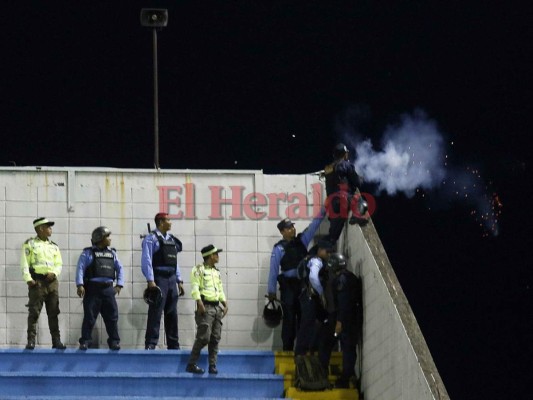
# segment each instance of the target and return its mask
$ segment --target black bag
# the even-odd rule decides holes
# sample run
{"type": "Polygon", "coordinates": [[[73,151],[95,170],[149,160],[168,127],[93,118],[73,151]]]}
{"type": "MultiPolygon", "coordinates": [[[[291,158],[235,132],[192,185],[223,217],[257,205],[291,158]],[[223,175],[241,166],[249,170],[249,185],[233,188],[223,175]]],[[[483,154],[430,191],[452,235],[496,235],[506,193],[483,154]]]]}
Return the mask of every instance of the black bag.
{"type": "Polygon", "coordinates": [[[295,387],[303,391],[322,391],[332,388],[328,380],[327,374],[322,367],[317,357],[308,355],[297,355],[295,358],[295,387]]]}
{"type": "Polygon", "coordinates": [[[307,265],[312,256],[308,255],[307,255],[299,262],[296,268],[297,274],[297,278],[302,282],[307,283],[309,275],[309,269],[307,265]]]}

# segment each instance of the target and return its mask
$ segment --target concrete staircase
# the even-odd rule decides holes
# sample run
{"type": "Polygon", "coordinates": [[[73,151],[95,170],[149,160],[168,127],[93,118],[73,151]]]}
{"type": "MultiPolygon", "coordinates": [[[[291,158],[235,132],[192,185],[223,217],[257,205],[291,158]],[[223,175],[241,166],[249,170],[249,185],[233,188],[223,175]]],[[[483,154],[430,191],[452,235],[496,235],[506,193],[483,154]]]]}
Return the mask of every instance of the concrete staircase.
{"type": "Polygon", "coordinates": [[[301,391],[294,386],[295,372],[294,356],[292,352],[287,352],[279,351],[275,353],[275,372],[284,376],[284,385],[286,398],[290,398],[296,400],[359,400],[360,397],[358,391],[353,386],[348,389],[335,389],[333,386],[341,370],[342,364],[342,354],[339,352],[334,352],[331,357],[330,363],[329,380],[332,385],[332,389],[324,391],[301,391]]]}
{"type": "MultiPolygon", "coordinates": [[[[265,351],[220,351],[218,363],[219,375],[196,375],[184,372],[190,351],[144,350],[125,350],[115,351],[90,349],[86,351],[68,349],[63,351],[43,349],[36,349],[32,351],[17,349],[0,349],[0,399],[5,400],[69,400],[88,399],[111,400],[144,400],[156,398],[165,400],[188,399],[207,399],[211,398],[224,399],[273,399],[284,398],[284,376],[274,374],[275,365],[273,352],[265,351]]],[[[207,368],[207,355],[203,352],[198,365],[207,368]]]]}

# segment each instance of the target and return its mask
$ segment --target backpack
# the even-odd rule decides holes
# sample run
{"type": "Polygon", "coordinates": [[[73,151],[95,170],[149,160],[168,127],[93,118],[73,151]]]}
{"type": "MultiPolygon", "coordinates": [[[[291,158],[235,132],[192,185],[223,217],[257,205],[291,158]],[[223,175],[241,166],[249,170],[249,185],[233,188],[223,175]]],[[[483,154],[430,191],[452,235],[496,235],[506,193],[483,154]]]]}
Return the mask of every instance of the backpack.
{"type": "Polygon", "coordinates": [[[303,391],[322,391],[331,388],[327,375],[327,374],[320,363],[317,356],[309,355],[297,355],[295,358],[295,387],[303,391]]]}
{"type": "Polygon", "coordinates": [[[297,277],[300,281],[305,282],[307,282],[309,275],[309,269],[307,265],[312,256],[308,255],[307,255],[299,262],[296,268],[297,273],[297,277]]]}

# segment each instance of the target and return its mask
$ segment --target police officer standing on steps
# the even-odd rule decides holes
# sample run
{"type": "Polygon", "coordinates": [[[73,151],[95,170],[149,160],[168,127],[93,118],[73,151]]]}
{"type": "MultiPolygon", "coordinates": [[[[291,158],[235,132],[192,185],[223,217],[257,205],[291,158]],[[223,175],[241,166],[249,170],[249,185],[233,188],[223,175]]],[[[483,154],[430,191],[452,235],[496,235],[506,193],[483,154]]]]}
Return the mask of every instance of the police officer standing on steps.
{"type": "Polygon", "coordinates": [[[292,351],[294,348],[294,343],[300,320],[300,310],[298,298],[301,290],[299,281],[296,275],[296,268],[298,264],[307,254],[309,245],[320,225],[325,214],[325,210],[323,208],[319,215],[315,217],[303,233],[296,235],[296,230],[293,223],[289,218],[285,218],[278,223],[277,227],[284,239],[275,244],[271,254],[269,275],[268,282],[268,298],[271,301],[277,298],[276,294],[277,290],[276,283],[279,282],[280,298],[283,311],[282,329],[281,333],[284,351],[292,351]]]}
{"type": "Polygon", "coordinates": [[[356,350],[357,344],[361,338],[363,321],[362,296],[362,291],[361,280],[354,274],[347,269],[347,261],[343,254],[333,253],[328,261],[328,267],[332,270],[335,275],[332,285],[335,304],[337,311],[337,318],[335,328],[335,335],[340,338],[342,353],[342,373],[335,385],[338,388],[350,388],[350,379],[355,376],[356,350]]]}
{"type": "Polygon", "coordinates": [[[52,340],[52,348],[62,350],[67,347],[61,342],[58,319],[59,309],[58,278],[62,270],[62,259],[60,251],[57,245],[48,238],[52,235],[52,227],[55,223],[43,217],[33,220],[33,226],[38,236],[26,240],[22,246],[21,267],[23,278],[28,286],[29,304],[27,339],[26,349],[31,351],[35,348],[38,319],[44,302],[48,318],[48,322],[52,340]]]}
{"type": "Polygon", "coordinates": [[[204,373],[204,369],[197,365],[201,350],[206,345],[208,345],[208,350],[209,374],[218,374],[217,366],[218,344],[221,338],[222,320],[228,312],[228,307],[219,271],[215,266],[219,261],[219,254],[223,250],[217,248],[211,244],[201,249],[201,254],[203,258],[204,262],[194,267],[191,273],[191,295],[196,302],[195,320],[197,327],[196,337],[186,369],[187,372],[199,374],[204,373]]]}
{"type": "Polygon", "coordinates": [[[318,344],[322,339],[317,337],[319,324],[323,323],[328,316],[327,307],[325,296],[325,289],[328,275],[326,266],[330,253],[334,251],[333,245],[330,241],[322,239],[318,241],[316,255],[312,256],[306,264],[308,270],[305,274],[305,277],[301,283],[301,290],[299,298],[302,315],[300,325],[297,336],[295,350],[295,355],[305,355],[307,352],[317,350],[318,344]]]}
{"type": "Polygon", "coordinates": [[[159,213],[154,217],[156,229],[149,234],[143,239],[142,246],[141,266],[143,274],[147,281],[147,287],[151,288],[156,286],[160,288],[162,294],[161,301],[154,304],[149,304],[147,326],[145,337],[145,349],[152,350],[156,348],[159,338],[161,316],[164,311],[164,325],[168,350],[180,350],[178,331],[178,316],[177,309],[178,297],[184,295],[183,283],[176,255],[183,250],[181,241],[169,233],[172,225],[167,213],[159,213]]]}
{"type": "MultiPolygon", "coordinates": [[[[349,151],[344,144],[340,143],[335,146],[333,154],[334,161],[325,167],[324,172],[327,200],[326,209],[330,221],[329,236],[329,240],[336,243],[339,238],[351,208],[354,195],[361,183],[361,179],[357,173],[354,164],[348,160],[349,151]]],[[[363,222],[365,219],[357,219],[354,215],[350,220],[351,225],[359,221],[363,222]]]]}
{"type": "Polygon", "coordinates": [[[108,337],[107,342],[110,350],[120,350],[120,339],[118,331],[118,308],[115,296],[119,294],[124,284],[123,267],[114,248],[109,247],[111,243],[111,232],[106,226],[100,226],[93,230],[91,238],[92,247],[84,248],[78,260],[76,275],[77,295],[83,299],[84,314],[79,350],[87,350],[91,343],[91,333],[100,312],[104,321],[108,337]],[[113,288],[113,283],[116,278],[118,284],[113,288]]]}

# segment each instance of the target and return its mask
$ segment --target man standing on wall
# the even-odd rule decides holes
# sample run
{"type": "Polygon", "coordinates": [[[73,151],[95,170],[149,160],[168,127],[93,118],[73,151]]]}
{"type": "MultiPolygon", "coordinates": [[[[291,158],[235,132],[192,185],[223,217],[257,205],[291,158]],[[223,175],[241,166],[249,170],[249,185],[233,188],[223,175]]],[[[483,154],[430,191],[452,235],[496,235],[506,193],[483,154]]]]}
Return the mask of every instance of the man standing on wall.
{"type": "Polygon", "coordinates": [[[159,213],[154,217],[156,229],[146,236],[142,243],[142,252],[141,265],[142,271],[147,281],[147,289],[159,287],[161,294],[161,301],[149,305],[147,325],[145,340],[145,349],[154,350],[158,344],[161,316],[164,311],[164,325],[168,350],[180,350],[178,331],[178,316],[177,309],[178,297],[184,295],[183,283],[176,255],[183,250],[181,241],[169,233],[172,225],[167,213],[159,213]]]}
{"type": "Polygon", "coordinates": [[[62,270],[62,257],[58,246],[48,238],[52,235],[52,227],[55,223],[43,217],[33,220],[33,226],[38,236],[26,240],[22,246],[21,265],[23,280],[27,283],[29,300],[28,307],[28,324],[26,349],[31,350],[35,349],[38,319],[44,302],[48,318],[49,329],[52,339],[52,349],[64,350],[66,346],[61,342],[58,318],[59,312],[58,278],[62,270]]]}
{"type": "Polygon", "coordinates": [[[108,338],[107,342],[110,350],[120,350],[120,339],[118,331],[118,308],[115,296],[119,294],[124,284],[123,266],[118,257],[115,249],[110,247],[111,243],[111,232],[106,226],[100,226],[93,231],[91,237],[92,246],[83,249],[78,261],[76,275],[77,295],[83,299],[84,314],[79,350],[87,350],[92,341],[91,334],[99,313],[104,321],[108,338]],[[118,284],[113,288],[113,283],[116,278],[118,284]]]}
{"type": "MultiPolygon", "coordinates": [[[[352,208],[352,201],[354,201],[354,195],[361,183],[361,179],[357,173],[354,164],[349,161],[349,152],[347,148],[342,142],[335,146],[333,153],[333,162],[329,164],[325,167],[324,172],[327,200],[326,204],[327,212],[330,221],[329,238],[331,242],[336,243],[340,236],[345,223],[352,208]]],[[[365,218],[358,218],[354,214],[350,220],[350,224],[358,223],[363,224],[367,221],[365,218]]]]}
{"type": "Polygon", "coordinates": [[[300,310],[298,297],[301,291],[300,281],[297,276],[296,268],[298,264],[307,254],[309,245],[320,225],[324,216],[324,210],[321,210],[320,214],[316,217],[313,220],[303,233],[296,235],[296,230],[292,221],[288,217],[282,220],[276,225],[282,236],[282,240],[275,244],[271,254],[268,284],[268,297],[271,301],[276,299],[276,283],[279,282],[280,294],[280,298],[283,311],[282,329],[281,333],[284,351],[292,351],[294,348],[294,344],[300,320],[300,310]]]}

